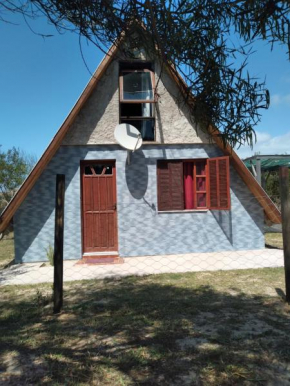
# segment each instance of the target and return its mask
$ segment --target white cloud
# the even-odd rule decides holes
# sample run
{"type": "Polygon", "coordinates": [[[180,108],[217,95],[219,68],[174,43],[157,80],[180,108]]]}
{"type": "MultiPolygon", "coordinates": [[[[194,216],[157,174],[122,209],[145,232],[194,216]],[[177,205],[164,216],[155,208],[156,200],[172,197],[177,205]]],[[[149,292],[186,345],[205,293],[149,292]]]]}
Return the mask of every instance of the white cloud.
{"type": "Polygon", "coordinates": [[[279,94],[272,94],[271,97],[270,101],[272,106],[282,105],[286,105],[290,106],[290,94],[281,95],[279,94]]]}
{"type": "Polygon", "coordinates": [[[257,139],[257,143],[258,141],[262,143],[262,142],[266,142],[270,140],[271,139],[271,135],[268,133],[256,131],[257,139]]]}
{"type": "Polygon", "coordinates": [[[241,158],[250,157],[256,153],[260,153],[261,155],[282,154],[290,154],[290,131],[284,135],[272,137],[270,134],[263,132],[257,132],[257,141],[252,150],[249,146],[242,146],[238,149],[235,150],[241,158]]]}

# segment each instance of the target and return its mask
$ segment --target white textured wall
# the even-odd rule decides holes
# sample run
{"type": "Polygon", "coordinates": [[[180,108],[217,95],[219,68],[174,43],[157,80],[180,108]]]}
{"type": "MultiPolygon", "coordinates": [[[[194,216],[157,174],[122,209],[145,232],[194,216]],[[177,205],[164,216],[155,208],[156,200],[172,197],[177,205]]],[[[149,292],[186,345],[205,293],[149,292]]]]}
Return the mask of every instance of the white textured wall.
{"type": "MultiPolygon", "coordinates": [[[[109,67],[107,71],[97,85],[95,89],[76,119],[64,140],[62,145],[112,144],[116,143],[114,136],[114,130],[119,121],[119,83],[118,79],[119,69],[118,61],[116,59],[109,67]]],[[[157,92],[160,96],[155,110],[156,122],[156,142],[169,144],[186,143],[210,143],[209,138],[200,130],[196,130],[195,124],[191,122],[189,111],[186,106],[179,106],[177,101],[180,101],[179,92],[177,87],[173,80],[163,71],[158,86],[157,92]]],[[[157,83],[160,73],[159,65],[155,63],[155,77],[157,83]]]]}

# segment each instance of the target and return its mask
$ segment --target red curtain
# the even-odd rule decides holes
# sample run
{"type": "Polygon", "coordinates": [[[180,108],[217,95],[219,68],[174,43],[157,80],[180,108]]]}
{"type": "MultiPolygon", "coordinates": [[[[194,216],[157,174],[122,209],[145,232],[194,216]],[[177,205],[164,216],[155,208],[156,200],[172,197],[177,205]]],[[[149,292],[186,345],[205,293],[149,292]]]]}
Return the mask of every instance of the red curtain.
{"type": "Polygon", "coordinates": [[[185,162],[184,165],[184,195],[185,209],[193,209],[194,207],[194,203],[193,184],[193,162],[185,162]]]}

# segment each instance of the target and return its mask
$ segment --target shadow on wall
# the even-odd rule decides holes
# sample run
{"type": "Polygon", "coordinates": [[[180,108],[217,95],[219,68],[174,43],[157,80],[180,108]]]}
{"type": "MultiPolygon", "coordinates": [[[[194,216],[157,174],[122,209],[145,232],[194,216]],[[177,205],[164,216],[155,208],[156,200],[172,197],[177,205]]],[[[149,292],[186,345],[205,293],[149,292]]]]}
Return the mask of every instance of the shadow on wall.
{"type": "MultiPolygon", "coordinates": [[[[231,170],[231,181],[235,181],[231,185],[232,194],[231,196],[232,206],[235,205],[234,211],[237,210],[237,206],[234,202],[234,199],[238,201],[239,205],[245,210],[240,212],[240,223],[244,225],[247,229],[250,229],[251,225],[257,227],[263,234],[264,224],[264,218],[262,209],[256,198],[252,194],[247,187],[236,173],[231,170]],[[246,216],[250,216],[250,219],[246,216]]],[[[231,244],[234,245],[233,232],[232,211],[218,211],[212,210],[211,212],[217,223],[231,244]]]]}
{"type": "MultiPolygon", "coordinates": [[[[47,248],[54,243],[54,218],[53,214],[55,207],[56,175],[52,170],[56,170],[60,174],[65,174],[65,193],[80,165],[76,163],[74,167],[70,166],[69,173],[65,173],[65,166],[57,168],[55,165],[51,165],[41,176],[19,209],[15,217],[14,225],[15,233],[15,259],[16,263],[21,263],[28,250],[32,247],[31,255],[35,256],[35,260],[29,259],[30,262],[37,261],[46,261],[47,248]],[[35,241],[35,246],[32,246],[35,241]]],[[[67,203],[67,198],[64,199],[67,203]]]]}
{"type": "Polygon", "coordinates": [[[264,212],[261,206],[254,195],[250,191],[249,189],[233,168],[231,168],[231,172],[230,176],[231,180],[235,182],[231,185],[231,189],[238,200],[239,204],[244,208],[246,213],[250,216],[254,224],[258,227],[262,234],[264,232],[264,212]]]}
{"type": "Polygon", "coordinates": [[[145,195],[148,187],[148,182],[149,178],[148,173],[148,167],[145,156],[142,150],[138,150],[138,151],[131,154],[131,160],[129,166],[126,162],[125,172],[126,178],[126,183],[132,197],[138,200],[142,199],[145,195]]]}
{"type": "Polygon", "coordinates": [[[222,211],[220,210],[212,210],[211,212],[214,218],[222,230],[224,234],[227,238],[231,245],[233,245],[233,239],[232,220],[232,214],[231,210],[222,211]]]}

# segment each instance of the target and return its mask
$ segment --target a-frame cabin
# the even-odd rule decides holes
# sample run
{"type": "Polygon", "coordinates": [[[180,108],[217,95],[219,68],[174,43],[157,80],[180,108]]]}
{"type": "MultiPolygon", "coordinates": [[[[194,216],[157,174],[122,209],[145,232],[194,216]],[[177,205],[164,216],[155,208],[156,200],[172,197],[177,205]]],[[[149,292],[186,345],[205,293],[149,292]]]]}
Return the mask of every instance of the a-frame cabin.
{"type": "Polygon", "coordinates": [[[147,56],[141,49],[135,60],[127,60],[119,53],[118,46],[113,46],[105,57],[72,110],[32,172],[2,214],[0,220],[0,233],[14,218],[16,262],[45,261],[47,248],[54,243],[55,176],[58,172],[66,175],[65,203],[64,259],[81,259],[88,256],[117,258],[135,256],[235,250],[259,249],[264,247],[264,215],[274,223],[280,222],[280,214],[278,210],[236,154],[228,145],[225,149],[215,129],[205,133],[199,129],[191,118],[188,106],[179,104],[180,94],[175,77],[168,68],[161,70],[157,54],[147,56]],[[120,123],[129,123],[138,128],[143,138],[143,147],[132,154],[130,166],[126,161],[128,152],[117,144],[114,137],[114,128],[120,123]]]}

